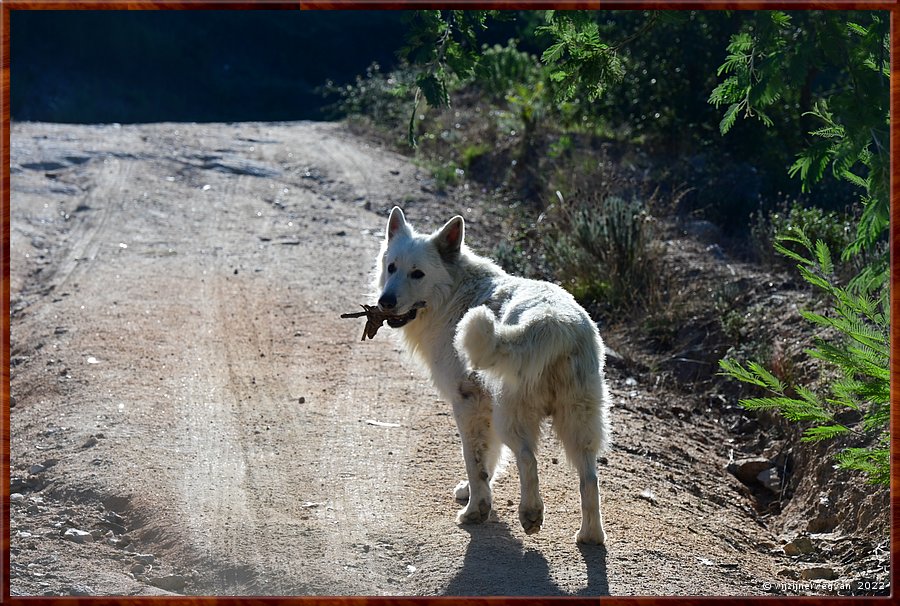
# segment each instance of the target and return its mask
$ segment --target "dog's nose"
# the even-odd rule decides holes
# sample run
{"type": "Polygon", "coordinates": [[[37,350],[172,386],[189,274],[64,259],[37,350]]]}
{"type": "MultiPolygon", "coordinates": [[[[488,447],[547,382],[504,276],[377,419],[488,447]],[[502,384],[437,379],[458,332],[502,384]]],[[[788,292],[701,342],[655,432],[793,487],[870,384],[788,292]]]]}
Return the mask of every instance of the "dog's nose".
{"type": "Polygon", "coordinates": [[[397,300],[395,295],[390,293],[385,293],[380,297],[378,301],[378,305],[384,310],[393,310],[397,304],[397,300]]]}

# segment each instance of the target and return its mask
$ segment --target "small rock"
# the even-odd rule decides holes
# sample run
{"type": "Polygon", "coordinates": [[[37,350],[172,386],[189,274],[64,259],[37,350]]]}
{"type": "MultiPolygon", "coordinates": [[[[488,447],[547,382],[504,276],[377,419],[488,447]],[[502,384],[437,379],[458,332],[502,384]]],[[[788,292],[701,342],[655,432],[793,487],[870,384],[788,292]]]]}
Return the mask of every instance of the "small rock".
{"type": "Polygon", "coordinates": [[[105,533],[106,532],[102,529],[95,529],[91,531],[90,530],[90,535],[96,540],[98,540],[104,537],[105,533]]]}
{"type": "Polygon", "coordinates": [[[781,488],[781,480],[776,469],[774,468],[770,468],[765,470],[757,475],[757,481],[770,491],[776,493],[780,492],[781,488]]]}
{"type": "Polygon", "coordinates": [[[134,554],[133,558],[135,562],[146,565],[153,565],[155,562],[155,556],[152,554],[134,554]]]}
{"type": "Polygon", "coordinates": [[[815,534],[830,532],[834,530],[838,523],[837,516],[821,513],[808,522],[807,528],[808,532],[815,534]]]}
{"type": "Polygon", "coordinates": [[[645,500],[649,502],[653,505],[655,505],[659,502],[654,492],[650,488],[645,488],[638,496],[638,498],[645,500]]]}
{"type": "Polygon", "coordinates": [[[146,572],[146,568],[143,564],[135,563],[131,566],[130,571],[131,573],[137,575],[143,574],[146,572]]]}
{"type": "Polygon", "coordinates": [[[627,377],[625,381],[625,385],[630,387],[634,387],[638,384],[636,379],[633,377],[627,377]]]}
{"type": "Polygon", "coordinates": [[[29,469],[29,473],[32,475],[36,475],[41,473],[45,471],[46,469],[43,465],[37,464],[33,464],[29,469]]]}
{"type": "Polygon", "coordinates": [[[24,495],[20,493],[12,493],[10,496],[10,503],[13,504],[20,503],[24,501],[25,499],[24,495]]]}
{"type": "Polygon", "coordinates": [[[121,526],[125,526],[126,522],[124,518],[116,512],[113,511],[109,511],[105,513],[104,517],[107,521],[121,526]]]}
{"type": "Polygon", "coordinates": [[[26,487],[32,490],[37,491],[43,488],[45,481],[39,476],[33,475],[29,475],[25,481],[26,487]]]}
{"type": "Polygon", "coordinates": [[[800,571],[800,578],[806,580],[832,580],[837,578],[837,575],[833,569],[828,567],[814,567],[806,569],[800,571]]]}
{"type": "Polygon", "coordinates": [[[302,395],[299,399],[299,403],[302,404],[304,404],[306,401],[305,397],[302,397],[302,395]]]}
{"type": "Polygon", "coordinates": [[[66,595],[75,596],[89,596],[94,594],[94,590],[90,587],[85,585],[76,584],[66,588],[65,593],[66,595]]]}
{"type": "Polygon", "coordinates": [[[792,541],[786,544],[783,548],[785,554],[789,556],[798,556],[798,555],[811,553],[814,551],[814,547],[809,537],[805,536],[799,536],[792,541]]]}
{"type": "Polygon", "coordinates": [[[82,448],[84,449],[89,448],[95,446],[98,442],[97,438],[96,437],[92,435],[82,444],[82,448]]]}
{"type": "Polygon", "coordinates": [[[113,546],[122,549],[126,548],[132,542],[131,538],[126,535],[122,535],[117,539],[112,539],[108,542],[113,546]]]}
{"type": "Polygon", "coordinates": [[[169,575],[161,577],[152,577],[148,579],[148,582],[155,587],[168,591],[175,592],[181,592],[185,587],[188,580],[186,577],[179,575],[169,575]]]}
{"type": "Polygon", "coordinates": [[[778,576],[782,577],[796,580],[799,576],[795,570],[787,569],[783,569],[777,572],[778,576]]]}
{"type": "Polygon", "coordinates": [[[768,469],[773,467],[772,463],[767,459],[759,457],[738,459],[728,464],[727,469],[732,474],[745,485],[751,486],[755,484],[759,475],[768,469]]]}
{"type": "Polygon", "coordinates": [[[69,528],[63,535],[65,539],[82,544],[94,541],[94,537],[88,532],[73,528],[69,528]]]}

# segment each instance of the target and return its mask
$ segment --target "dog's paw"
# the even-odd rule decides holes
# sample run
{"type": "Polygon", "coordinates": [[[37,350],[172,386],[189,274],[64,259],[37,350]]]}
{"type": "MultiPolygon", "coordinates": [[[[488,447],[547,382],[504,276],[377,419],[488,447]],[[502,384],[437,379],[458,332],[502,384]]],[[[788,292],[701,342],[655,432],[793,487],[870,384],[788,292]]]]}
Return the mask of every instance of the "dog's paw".
{"type": "Polygon", "coordinates": [[[584,524],[575,537],[576,542],[580,544],[595,545],[605,545],[606,539],[606,535],[602,527],[595,528],[585,527],[584,524]]]}
{"type": "Polygon", "coordinates": [[[470,494],[468,481],[464,480],[456,485],[453,492],[455,499],[462,502],[467,502],[469,498],[470,494]]]}
{"type": "Polygon", "coordinates": [[[475,504],[470,500],[467,506],[458,513],[457,518],[457,523],[462,524],[472,524],[481,523],[487,520],[491,511],[491,503],[486,499],[481,499],[475,504]]]}
{"type": "Polygon", "coordinates": [[[538,507],[530,508],[519,508],[519,519],[526,534],[534,534],[541,530],[543,521],[544,511],[543,506],[539,505],[538,507]]]}

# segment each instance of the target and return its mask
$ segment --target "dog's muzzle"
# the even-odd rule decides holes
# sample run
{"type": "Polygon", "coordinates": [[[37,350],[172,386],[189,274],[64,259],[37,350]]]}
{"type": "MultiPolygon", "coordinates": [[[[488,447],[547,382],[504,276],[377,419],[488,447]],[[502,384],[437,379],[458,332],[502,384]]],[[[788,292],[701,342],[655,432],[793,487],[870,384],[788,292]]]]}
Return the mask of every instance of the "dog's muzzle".
{"type": "Polygon", "coordinates": [[[390,328],[400,328],[416,318],[418,308],[414,308],[405,314],[397,316],[389,317],[385,320],[390,328]]]}
{"type": "Polygon", "coordinates": [[[394,328],[399,328],[404,326],[416,318],[418,310],[423,308],[427,305],[423,300],[415,303],[409,311],[404,314],[386,317],[385,320],[389,327],[394,328]]]}

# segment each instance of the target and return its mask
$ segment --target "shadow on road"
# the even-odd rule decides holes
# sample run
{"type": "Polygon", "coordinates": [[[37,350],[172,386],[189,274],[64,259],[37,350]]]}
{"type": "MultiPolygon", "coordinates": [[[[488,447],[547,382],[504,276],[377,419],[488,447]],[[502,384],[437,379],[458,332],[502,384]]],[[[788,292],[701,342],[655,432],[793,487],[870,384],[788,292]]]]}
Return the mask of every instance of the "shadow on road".
{"type": "Polygon", "coordinates": [[[584,596],[605,595],[609,593],[606,564],[607,554],[605,547],[579,546],[587,574],[588,584],[575,594],[569,594],[553,581],[548,563],[539,551],[523,547],[521,541],[512,536],[506,523],[497,522],[461,527],[471,535],[462,567],[445,589],[444,595],[560,596],[571,595],[584,596]]]}

